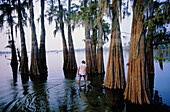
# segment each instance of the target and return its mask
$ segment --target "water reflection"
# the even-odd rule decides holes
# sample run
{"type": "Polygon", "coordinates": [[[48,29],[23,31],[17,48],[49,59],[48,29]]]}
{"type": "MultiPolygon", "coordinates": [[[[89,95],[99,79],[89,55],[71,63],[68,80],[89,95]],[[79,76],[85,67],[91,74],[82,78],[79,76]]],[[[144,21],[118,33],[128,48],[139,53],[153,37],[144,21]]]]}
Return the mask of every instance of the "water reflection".
{"type": "MultiPolygon", "coordinates": [[[[147,110],[153,111],[157,106],[152,105],[151,107],[145,106],[132,105],[127,102],[124,102],[123,95],[121,91],[105,89],[103,85],[104,81],[104,75],[98,74],[89,75],[87,79],[87,85],[83,87],[79,87],[77,83],[78,79],[76,76],[76,72],[71,72],[63,71],[62,66],[62,53],[48,53],[48,58],[47,63],[48,61],[49,74],[48,79],[44,80],[38,78],[34,78],[30,77],[31,81],[27,75],[23,75],[17,74],[19,76],[13,77],[12,75],[11,68],[8,59],[3,57],[6,55],[0,56],[1,65],[0,63],[0,76],[1,74],[0,83],[0,111],[44,111],[55,111],[59,112],[70,111],[79,111],[77,112],[86,111],[95,111],[93,112],[100,111],[104,112],[115,111],[125,111],[129,112],[134,111],[140,111],[144,112],[147,110]]],[[[154,93],[157,89],[159,92],[158,96],[162,98],[162,105],[165,105],[165,103],[170,104],[170,91],[169,80],[170,79],[169,70],[170,63],[164,62],[164,66],[163,70],[160,69],[158,61],[155,65],[155,75],[150,75],[149,80],[150,78],[150,85],[151,93],[154,93]]],[[[85,52],[78,52],[76,57],[80,64],[82,59],[84,55],[85,57],[85,52]]],[[[105,68],[107,67],[107,62],[109,53],[110,52],[106,51],[104,52],[105,68]]],[[[128,57],[129,51],[124,49],[124,53],[125,63],[129,62],[128,61],[128,57]]],[[[166,111],[170,108],[167,106],[162,106],[161,110],[166,111]]],[[[169,57],[169,52],[163,51],[163,56],[169,57]]],[[[160,50],[159,52],[155,50],[154,54],[156,54],[156,51],[159,58],[160,50]]],[[[127,66],[125,66],[125,72],[127,75],[127,66]]],[[[9,57],[8,53],[5,57],[9,57]]],[[[153,101],[155,95],[153,94],[153,101]]]]}
{"type": "Polygon", "coordinates": [[[24,97],[21,98],[16,100],[14,103],[14,104],[10,110],[11,111],[13,112],[14,110],[15,112],[22,111],[20,112],[25,111],[31,111],[31,112],[35,111],[33,112],[38,111],[50,111],[49,105],[47,92],[48,90],[46,88],[46,84],[44,83],[33,83],[32,87],[34,91],[33,93],[28,94],[28,87],[30,86],[23,85],[24,92],[23,93],[24,97]]]}
{"type": "Polygon", "coordinates": [[[63,85],[60,85],[63,87],[59,90],[61,91],[55,91],[56,98],[57,97],[55,102],[56,102],[55,104],[56,108],[55,106],[54,111],[66,112],[69,111],[75,111],[73,110],[79,111],[79,108],[81,108],[81,105],[78,99],[79,99],[78,90],[76,86],[77,84],[73,81],[69,81],[67,82],[63,85]]]}
{"type": "Polygon", "coordinates": [[[33,92],[30,98],[31,98],[31,101],[29,105],[29,110],[32,111],[50,111],[48,99],[49,95],[48,97],[48,90],[46,86],[46,83],[40,83],[34,82],[32,86],[33,86],[34,94],[33,92]]]}
{"type": "Polygon", "coordinates": [[[22,84],[23,90],[23,95],[25,95],[29,94],[29,84],[28,83],[24,83],[22,84]]]}
{"type": "Polygon", "coordinates": [[[125,108],[125,104],[123,95],[123,91],[121,90],[111,90],[105,89],[106,95],[106,102],[108,106],[108,112],[122,112],[125,108]]]}

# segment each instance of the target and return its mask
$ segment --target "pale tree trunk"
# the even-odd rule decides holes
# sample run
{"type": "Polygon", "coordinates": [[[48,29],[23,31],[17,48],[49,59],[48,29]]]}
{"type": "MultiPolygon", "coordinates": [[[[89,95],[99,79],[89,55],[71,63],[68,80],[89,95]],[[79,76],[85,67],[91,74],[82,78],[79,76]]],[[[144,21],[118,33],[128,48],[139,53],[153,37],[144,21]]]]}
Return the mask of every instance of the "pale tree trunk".
{"type": "Polygon", "coordinates": [[[124,89],[125,87],[125,81],[124,64],[123,54],[122,45],[120,32],[119,17],[118,5],[117,1],[113,0],[112,3],[113,6],[115,10],[112,11],[112,15],[114,15],[114,17],[112,19],[112,23],[111,38],[109,51],[109,55],[107,67],[106,76],[104,85],[106,88],[113,89],[124,89]]]}
{"type": "Polygon", "coordinates": [[[45,26],[44,22],[45,24],[44,19],[44,13],[45,1],[43,0],[41,0],[41,33],[40,40],[41,38],[40,42],[40,46],[39,53],[40,62],[43,72],[42,70],[43,73],[41,74],[47,75],[47,70],[46,59],[46,55],[45,40],[45,35],[46,37],[45,32],[45,26]]]}
{"type": "Polygon", "coordinates": [[[124,94],[124,98],[125,100],[129,100],[131,103],[138,104],[150,104],[150,93],[148,75],[146,65],[145,46],[145,39],[143,30],[143,26],[144,2],[140,0],[138,0],[134,3],[133,10],[133,18],[131,35],[129,60],[129,64],[127,78],[127,82],[124,94]]]}
{"type": "Polygon", "coordinates": [[[32,36],[31,34],[32,38],[32,42],[31,57],[31,62],[30,71],[30,75],[33,75],[31,76],[35,75],[39,75],[41,74],[39,58],[38,49],[38,47],[36,35],[36,30],[34,22],[34,18],[33,5],[33,1],[31,0],[29,0],[30,19],[31,28],[32,36]]]}
{"type": "Polygon", "coordinates": [[[95,62],[97,73],[102,74],[104,74],[105,73],[104,68],[103,52],[103,43],[102,34],[103,36],[102,31],[102,29],[101,20],[98,24],[99,29],[98,33],[99,37],[98,35],[99,38],[98,41],[99,39],[98,44],[97,52],[96,59],[96,64],[95,62]]]}
{"type": "Polygon", "coordinates": [[[18,20],[20,32],[21,42],[21,65],[20,63],[21,70],[21,74],[22,74],[27,77],[28,75],[28,62],[27,51],[25,41],[25,35],[22,23],[22,18],[21,11],[20,0],[18,0],[18,20]]]}
{"type": "Polygon", "coordinates": [[[62,37],[63,49],[63,56],[64,58],[63,69],[67,69],[68,57],[68,52],[67,45],[65,37],[64,28],[63,15],[63,9],[61,3],[60,5],[60,0],[58,0],[59,4],[60,18],[60,28],[62,37]]]}
{"type": "MultiPolygon", "coordinates": [[[[75,57],[74,47],[72,38],[71,29],[71,21],[69,21],[68,28],[68,43],[69,47],[68,58],[68,62],[67,69],[72,70],[77,70],[77,65],[75,57]]],[[[69,15],[70,15],[71,1],[72,0],[68,0],[68,5],[69,15]]]]}

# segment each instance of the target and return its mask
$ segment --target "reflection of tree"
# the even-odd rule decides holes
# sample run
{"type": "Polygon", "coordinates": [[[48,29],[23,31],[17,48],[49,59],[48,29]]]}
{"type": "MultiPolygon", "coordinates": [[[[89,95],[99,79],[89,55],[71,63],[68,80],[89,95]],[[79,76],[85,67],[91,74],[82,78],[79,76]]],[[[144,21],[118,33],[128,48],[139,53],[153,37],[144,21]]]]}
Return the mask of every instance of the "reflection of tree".
{"type": "Polygon", "coordinates": [[[25,96],[21,98],[19,98],[13,103],[15,103],[11,110],[12,112],[15,111],[15,112],[20,111],[20,112],[25,111],[50,111],[48,100],[47,92],[46,88],[45,83],[40,83],[41,82],[37,83],[33,83],[33,88],[34,92],[30,94],[28,94],[28,87],[30,86],[25,86],[23,85],[24,92],[23,93],[25,96]]]}
{"type": "Polygon", "coordinates": [[[95,75],[90,75],[88,76],[88,80],[90,80],[91,84],[90,82],[89,86],[87,86],[84,96],[86,97],[86,104],[88,104],[85,109],[84,111],[90,110],[101,111],[105,111],[105,106],[104,102],[105,103],[104,99],[103,95],[104,97],[103,91],[103,87],[104,75],[103,75],[93,74],[95,75]]]}
{"type": "Polygon", "coordinates": [[[154,99],[153,103],[155,104],[162,105],[162,97],[160,97],[157,90],[155,92],[154,99]]]}
{"type": "Polygon", "coordinates": [[[123,91],[119,90],[111,90],[105,89],[106,95],[106,103],[108,106],[108,111],[111,112],[111,111],[116,112],[122,112],[123,111],[125,106],[124,103],[123,91]]]}
{"type": "Polygon", "coordinates": [[[33,82],[33,87],[34,93],[31,98],[32,101],[31,101],[29,106],[27,106],[31,108],[28,108],[32,110],[30,111],[50,111],[49,105],[47,92],[48,92],[46,88],[46,84],[45,86],[46,83],[39,83],[33,82]]]}
{"type": "Polygon", "coordinates": [[[162,99],[162,97],[160,97],[157,90],[156,90],[154,95],[152,104],[148,105],[139,105],[133,104],[129,102],[126,102],[126,111],[129,112],[147,112],[145,111],[150,112],[169,112],[170,108],[170,106],[169,106],[165,104],[163,104],[162,99]]]}
{"type": "Polygon", "coordinates": [[[71,111],[78,110],[78,109],[80,106],[79,102],[77,101],[78,97],[78,94],[76,89],[74,85],[73,87],[74,83],[69,83],[65,85],[64,88],[63,94],[60,94],[58,95],[58,91],[56,91],[56,95],[58,96],[57,101],[58,103],[57,107],[58,105],[58,110],[54,110],[57,111],[62,112],[71,111]],[[59,96],[59,95],[63,95],[64,96],[59,96]]]}
{"type": "Polygon", "coordinates": [[[23,95],[27,95],[29,92],[29,85],[23,83],[22,85],[23,87],[23,95]]]}
{"type": "Polygon", "coordinates": [[[163,70],[163,58],[162,60],[163,56],[163,52],[161,50],[159,57],[159,59],[158,59],[161,70],[163,70]]]}

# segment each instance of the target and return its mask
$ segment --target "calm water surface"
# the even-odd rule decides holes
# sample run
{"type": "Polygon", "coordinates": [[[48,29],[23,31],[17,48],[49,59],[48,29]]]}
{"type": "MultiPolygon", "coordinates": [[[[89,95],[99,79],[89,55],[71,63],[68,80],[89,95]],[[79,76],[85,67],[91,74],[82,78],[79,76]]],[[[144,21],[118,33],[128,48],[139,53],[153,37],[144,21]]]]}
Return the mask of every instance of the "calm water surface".
{"type": "MultiPolygon", "coordinates": [[[[85,87],[81,88],[77,85],[78,77],[71,79],[66,76],[70,73],[65,73],[62,69],[62,65],[63,61],[62,52],[54,52],[50,53],[47,53],[48,74],[48,78],[46,82],[38,82],[36,83],[29,80],[28,83],[22,84],[21,77],[19,73],[18,74],[16,83],[14,83],[10,65],[10,54],[0,54],[0,111],[57,111],[55,112],[62,111],[60,112],[67,111],[92,111],[96,112],[97,111],[102,112],[107,111],[105,112],[114,111],[126,111],[126,106],[123,100],[122,92],[118,91],[114,92],[103,88],[104,78],[105,76],[96,75],[94,76],[89,76],[88,81],[89,84],[85,87]]],[[[170,80],[169,82],[170,76],[170,63],[166,62],[163,63],[163,71],[160,67],[158,62],[155,62],[154,91],[158,89],[159,94],[162,98],[164,103],[170,106],[170,80]]],[[[84,51],[80,52],[76,52],[76,57],[78,66],[84,58],[85,60],[85,52],[84,51]]],[[[128,50],[124,50],[125,72],[127,78],[127,68],[126,63],[128,62],[129,52],[128,50]]],[[[104,54],[104,58],[105,68],[106,68],[109,52],[105,50],[104,54]]],[[[168,52],[164,52],[164,55],[169,58],[170,57],[168,52]]],[[[160,52],[156,51],[155,56],[160,52]]]]}

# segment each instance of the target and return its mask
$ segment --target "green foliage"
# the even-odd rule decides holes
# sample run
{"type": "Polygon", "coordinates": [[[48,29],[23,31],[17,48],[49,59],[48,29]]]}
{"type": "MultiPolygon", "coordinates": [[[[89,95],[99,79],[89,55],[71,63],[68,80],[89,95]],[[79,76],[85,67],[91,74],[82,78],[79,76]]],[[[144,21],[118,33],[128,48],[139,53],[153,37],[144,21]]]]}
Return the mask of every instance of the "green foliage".
{"type": "Polygon", "coordinates": [[[14,21],[12,17],[12,12],[14,9],[8,1],[4,0],[2,5],[1,3],[0,6],[0,12],[1,10],[0,19],[0,27],[3,27],[5,21],[7,21],[8,25],[11,25],[14,21]]]}
{"type": "Polygon", "coordinates": [[[71,9],[72,11],[70,17],[67,17],[72,20],[77,24],[77,23],[81,23],[83,21],[90,21],[88,20],[93,19],[97,17],[96,12],[98,10],[97,7],[98,9],[98,4],[97,4],[93,2],[91,3],[89,3],[89,7],[83,7],[82,5],[80,6],[74,4],[72,8],[71,9]]]}
{"type": "Polygon", "coordinates": [[[169,58],[161,57],[156,57],[154,58],[156,62],[160,61],[165,62],[166,61],[170,62],[170,59],[169,58]]]}
{"type": "Polygon", "coordinates": [[[102,27],[104,38],[104,40],[105,42],[109,40],[108,35],[109,35],[111,31],[110,28],[110,24],[106,22],[105,21],[104,19],[102,22],[102,27]]]}
{"type": "Polygon", "coordinates": [[[168,0],[165,2],[159,2],[155,1],[154,4],[153,15],[150,17],[145,21],[144,20],[144,24],[143,24],[145,28],[147,27],[151,34],[147,35],[146,38],[147,39],[151,39],[153,43],[154,46],[157,47],[158,47],[158,45],[170,43],[170,32],[168,32],[167,27],[166,29],[165,24],[169,24],[170,20],[170,15],[169,17],[170,9],[169,2],[168,0]]]}

